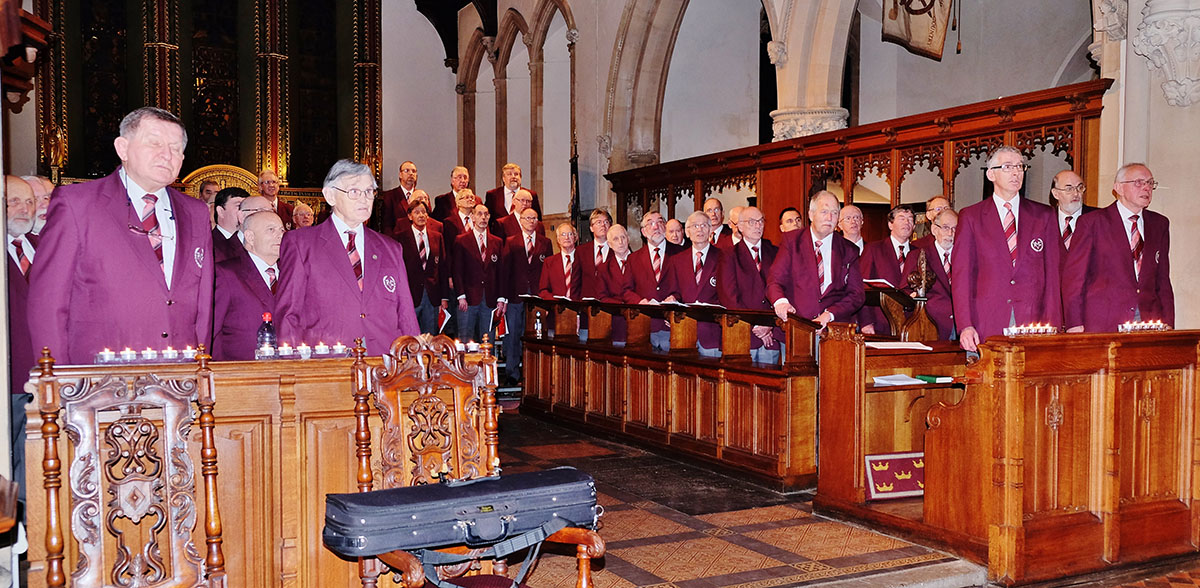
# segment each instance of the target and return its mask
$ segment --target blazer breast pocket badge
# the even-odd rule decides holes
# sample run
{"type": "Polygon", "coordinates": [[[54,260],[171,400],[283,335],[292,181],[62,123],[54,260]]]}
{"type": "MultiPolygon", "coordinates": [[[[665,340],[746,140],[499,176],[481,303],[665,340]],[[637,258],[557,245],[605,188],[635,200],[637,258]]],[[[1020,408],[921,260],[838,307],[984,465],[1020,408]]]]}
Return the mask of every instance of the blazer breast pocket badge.
{"type": "Polygon", "coordinates": [[[717,278],[714,276],[712,277],[711,277],[709,282],[711,287],[716,287],[717,278]]]}
{"type": "Polygon", "coordinates": [[[389,275],[385,275],[382,280],[385,288],[389,293],[394,293],[396,288],[396,280],[393,276],[389,275]]]}
{"type": "Polygon", "coordinates": [[[1044,248],[1044,244],[1042,238],[1034,238],[1030,243],[1031,249],[1035,252],[1041,253],[1044,248]]]}
{"type": "Polygon", "coordinates": [[[203,269],[203,264],[205,256],[204,248],[198,247],[194,251],[194,259],[196,264],[198,268],[203,269]]]}

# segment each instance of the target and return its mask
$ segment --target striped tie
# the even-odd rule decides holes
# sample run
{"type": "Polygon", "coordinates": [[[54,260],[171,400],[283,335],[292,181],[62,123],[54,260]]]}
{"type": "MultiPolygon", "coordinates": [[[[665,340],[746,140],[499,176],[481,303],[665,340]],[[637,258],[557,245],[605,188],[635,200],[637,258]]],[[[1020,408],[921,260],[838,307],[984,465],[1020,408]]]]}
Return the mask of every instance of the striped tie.
{"type": "Polygon", "coordinates": [[[418,231],[418,255],[421,262],[421,266],[424,271],[427,267],[428,253],[424,231],[418,231]]]}
{"type": "Polygon", "coordinates": [[[1135,214],[1128,217],[1132,223],[1130,234],[1130,243],[1135,272],[1135,278],[1139,277],[1142,263],[1142,256],[1144,244],[1138,226],[1139,215],[1135,214]]]}
{"type": "Polygon", "coordinates": [[[534,240],[532,235],[528,235],[526,241],[527,263],[532,265],[533,249],[533,240],[534,240]]]}
{"type": "Polygon", "coordinates": [[[27,282],[28,280],[28,274],[31,264],[23,249],[23,242],[18,238],[14,238],[12,241],[17,257],[20,270],[27,282]]]}
{"type": "Polygon", "coordinates": [[[277,273],[275,268],[269,267],[266,269],[268,286],[272,294],[276,294],[277,277],[277,273]]]}
{"type": "Polygon", "coordinates": [[[482,262],[486,263],[487,259],[486,246],[486,239],[480,234],[477,238],[482,262]]]}
{"type": "Polygon", "coordinates": [[[756,265],[757,271],[761,272],[761,260],[759,254],[759,247],[760,246],[756,245],[750,249],[752,249],[752,256],[756,265]]]}
{"type": "Polygon", "coordinates": [[[355,244],[355,232],[351,230],[344,231],[348,236],[347,249],[348,255],[360,290],[363,290],[363,274],[361,258],[355,244]]]}
{"type": "Polygon", "coordinates": [[[943,268],[948,278],[951,274],[950,255],[949,251],[943,254],[943,268]]]}
{"type": "Polygon", "coordinates": [[[603,251],[604,251],[603,247],[599,247],[596,249],[595,262],[595,267],[598,268],[602,265],[604,260],[603,251]]]}
{"type": "Polygon", "coordinates": [[[157,199],[156,195],[147,193],[142,198],[145,204],[142,212],[140,218],[142,229],[148,237],[150,243],[161,266],[163,265],[162,238],[155,210],[157,199]]]}
{"type": "Polygon", "coordinates": [[[1072,226],[1073,216],[1067,216],[1065,219],[1065,226],[1062,235],[1062,241],[1066,249],[1070,249],[1070,244],[1073,234],[1073,230],[1072,226]]]}
{"type": "Polygon", "coordinates": [[[662,264],[662,259],[658,248],[655,248],[653,254],[652,265],[656,280],[656,283],[661,282],[662,264]]]}
{"type": "Polygon", "coordinates": [[[571,293],[573,266],[572,254],[566,254],[565,257],[564,273],[565,293],[566,296],[570,297],[571,293]]]}
{"type": "Polygon", "coordinates": [[[825,276],[823,264],[823,256],[821,250],[822,242],[818,240],[814,243],[815,249],[815,256],[819,291],[824,294],[824,286],[825,276]]]}
{"type": "Polygon", "coordinates": [[[703,256],[701,252],[695,252],[695,276],[696,284],[699,285],[702,279],[703,263],[703,256]]]}
{"type": "Polygon", "coordinates": [[[1005,207],[1007,211],[1004,220],[1004,231],[1009,250],[1012,263],[1015,267],[1017,256],[1016,248],[1017,244],[1017,232],[1015,216],[1012,210],[1011,203],[1005,203],[1005,207]]]}
{"type": "Polygon", "coordinates": [[[902,244],[898,246],[898,263],[901,273],[903,273],[904,266],[906,254],[906,245],[902,244]]]}

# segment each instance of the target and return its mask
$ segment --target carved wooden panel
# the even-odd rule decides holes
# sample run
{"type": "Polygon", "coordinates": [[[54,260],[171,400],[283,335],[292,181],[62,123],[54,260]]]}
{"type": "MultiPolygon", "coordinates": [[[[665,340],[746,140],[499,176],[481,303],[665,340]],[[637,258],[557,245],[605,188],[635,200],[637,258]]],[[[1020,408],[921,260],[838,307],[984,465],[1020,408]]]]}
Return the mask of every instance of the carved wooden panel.
{"type": "Polygon", "coordinates": [[[625,372],[623,363],[613,362],[608,365],[605,389],[605,403],[603,407],[603,414],[614,417],[620,417],[623,413],[627,388],[624,378],[625,372]]]}
{"type": "Polygon", "coordinates": [[[671,403],[670,374],[663,371],[652,371],[649,390],[649,426],[666,431],[670,430],[670,421],[672,407],[671,403]]]}
{"type": "Polygon", "coordinates": [[[589,362],[585,354],[581,354],[571,356],[570,366],[571,372],[569,379],[571,386],[569,389],[570,397],[569,405],[574,408],[580,409],[584,409],[589,387],[592,382],[588,375],[589,369],[589,362]]]}
{"type": "Polygon", "coordinates": [[[787,438],[786,429],[784,424],[787,412],[785,397],[782,389],[760,385],[755,385],[754,402],[756,408],[755,429],[753,452],[758,455],[774,458],[780,457],[780,452],[787,438]]]}
{"type": "Polygon", "coordinates": [[[1024,414],[1026,458],[1024,508],[1026,519],[1088,511],[1094,507],[1089,494],[1089,486],[1097,481],[1091,478],[1093,454],[1090,441],[1095,425],[1092,420],[1094,386],[1101,386],[1104,381],[1085,376],[1026,379],[1025,394],[1026,402],[1024,414]]]}
{"type": "Polygon", "coordinates": [[[901,169],[900,176],[901,181],[918,167],[928,168],[936,173],[941,169],[944,151],[944,144],[936,143],[900,149],[899,156],[901,169]]]}
{"type": "Polygon", "coordinates": [[[755,391],[753,386],[744,382],[733,381],[729,383],[727,401],[729,410],[724,419],[724,446],[745,450],[749,452],[754,452],[757,423],[758,419],[761,415],[756,406],[755,391]]]}
{"type": "Polygon", "coordinates": [[[673,413],[673,421],[670,425],[670,431],[694,437],[698,435],[697,422],[697,377],[692,374],[679,374],[674,378],[676,390],[671,406],[673,413]]]}
{"type": "MultiPolygon", "coordinates": [[[[356,471],[354,434],[355,428],[354,418],[348,415],[324,418],[317,417],[302,420],[301,446],[307,459],[301,459],[299,472],[287,472],[284,484],[300,484],[303,503],[299,512],[299,528],[306,530],[321,529],[324,523],[325,494],[356,492],[355,480],[351,473],[356,471]],[[310,459],[318,455],[321,459],[310,459]]],[[[345,561],[321,545],[319,538],[305,538],[301,552],[297,553],[300,586],[353,586],[357,580],[357,565],[345,561]]]]}
{"type": "Polygon", "coordinates": [[[586,381],[586,388],[580,391],[584,394],[584,402],[578,406],[585,408],[588,412],[601,413],[606,405],[605,399],[608,389],[606,385],[609,361],[599,358],[594,361],[585,363],[586,381]]]}
{"type": "Polygon", "coordinates": [[[861,180],[869,174],[875,174],[887,181],[890,175],[891,155],[891,151],[885,151],[857,156],[853,158],[853,176],[855,183],[861,180]]]}
{"type": "Polygon", "coordinates": [[[553,358],[554,367],[552,371],[553,379],[553,386],[551,390],[552,402],[557,403],[569,402],[573,375],[572,370],[573,362],[573,358],[567,355],[557,354],[553,358]]]}
{"type": "Polygon", "coordinates": [[[702,375],[697,378],[696,393],[696,431],[697,437],[702,440],[715,442],[718,437],[718,420],[720,413],[719,397],[718,393],[720,385],[720,381],[714,377],[702,375]]]}
{"type": "Polygon", "coordinates": [[[1181,458],[1189,440],[1184,437],[1182,423],[1190,417],[1183,412],[1193,408],[1182,403],[1182,380],[1178,371],[1152,371],[1148,372],[1118,375],[1116,400],[1121,418],[1117,423],[1120,452],[1120,468],[1122,473],[1119,503],[1123,508],[1135,504],[1178,499],[1183,496],[1184,482],[1181,458]]]}
{"type": "Polygon", "coordinates": [[[1022,130],[1015,133],[1014,144],[1028,159],[1035,156],[1039,150],[1049,150],[1052,155],[1063,155],[1068,165],[1072,165],[1075,157],[1073,146],[1074,142],[1074,125],[1070,123],[1051,125],[1022,130]]]}
{"type": "Polygon", "coordinates": [[[629,371],[628,411],[626,416],[627,422],[648,426],[650,422],[650,389],[652,385],[652,374],[646,367],[631,365],[629,371]]]}
{"type": "Polygon", "coordinates": [[[996,149],[1003,145],[1003,134],[970,137],[956,141],[954,145],[954,154],[956,165],[954,176],[973,159],[978,156],[986,156],[996,149]]]}

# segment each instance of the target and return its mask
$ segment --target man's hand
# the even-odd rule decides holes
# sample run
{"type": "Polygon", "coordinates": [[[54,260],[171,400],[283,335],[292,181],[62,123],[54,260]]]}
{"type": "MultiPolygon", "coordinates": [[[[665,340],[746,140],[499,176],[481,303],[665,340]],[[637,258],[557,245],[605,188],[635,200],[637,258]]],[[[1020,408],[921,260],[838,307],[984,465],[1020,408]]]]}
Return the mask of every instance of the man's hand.
{"type": "Polygon", "coordinates": [[[832,313],[827,310],[816,317],[815,322],[818,322],[823,329],[830,322],[832,321],[834,317],[832,313]]]}
{"type": "Polygon", "coordinates": [[[458,307],[459,311],[464,312],[468,311],[468,304],[465,298],[463,298],[458,300],[458,307]]]}
{"type": "Polygon", "coordinates": [[[796,309],[788,302],[781,300],[774,303],[774,309],[776,314],[781,320],[786,321],[789,313],[795,313],[796,309]]]}
{"type": "Polygon", "coordinates": [[[440,306],[442,310],[447,310],[449,306],[449,301],[445,299],[444,298],[441,302],[440,306]]]}
{"type": "Polygon", "coordinates": [[[676,302],[676,297],[675,299],[674,295],[670,295],[663,300],[663,302],[671,303],[672,302],[676,302]]]}
{"type": "Polygon", "coordinates": [[[959,338],[960,345],[964,350],[972,352],[977,352],[979,342],[979,335],[974,327],[967,327],[960,333],[959,338]]]}
{"type": "Polygon", "coordinates": [[[1079,326],[1071,327],[1066,330],[1067,333],[1081,333],[1085,332],[1085,327],[1082,325],[1079,326]]]}
{"type": "Polygon", "coordinates": [[[498,301],[496,309],[502,316],[506,311],[507,303],[502,301],[498,301]]]}
{"type": "Polygon", "coordinates": [[[761,340],[764,346],[769,346],[773,345],[773,329],[771,326],[760,325],[752,327],[752,333],[761,340]]]}
{"type": "Polygon", "coordinates": [[[861,332],[864,334],[875,334],[875,330],[873,324],[866,324],[861,327],[861,332]]]}

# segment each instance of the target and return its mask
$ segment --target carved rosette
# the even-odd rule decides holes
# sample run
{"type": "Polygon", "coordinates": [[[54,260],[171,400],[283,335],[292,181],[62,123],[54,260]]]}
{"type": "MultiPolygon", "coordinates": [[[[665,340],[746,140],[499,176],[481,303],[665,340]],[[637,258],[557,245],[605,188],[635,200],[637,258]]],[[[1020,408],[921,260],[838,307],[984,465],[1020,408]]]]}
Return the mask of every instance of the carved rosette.
{"type": "Polygon", "coordinates": [[[1151,71],[1160,73],[1166,80],[1160,85],[1169,105],[1181,107],[1190,106],[1200,100],[1200,9],[1192,8],[1192,4],[1186,0],[1149,0],[1143,10],[1144,18],[1133,41],[1134,51],[1148,60],[1151,71]]]}
{"type": "Polygon", "coordinates": [[[821,107],[819,108],[785,108],[772,111],[774,140],[778,141],[846,128],[849,115],[848,110],[838,107],[821,107]]]}

